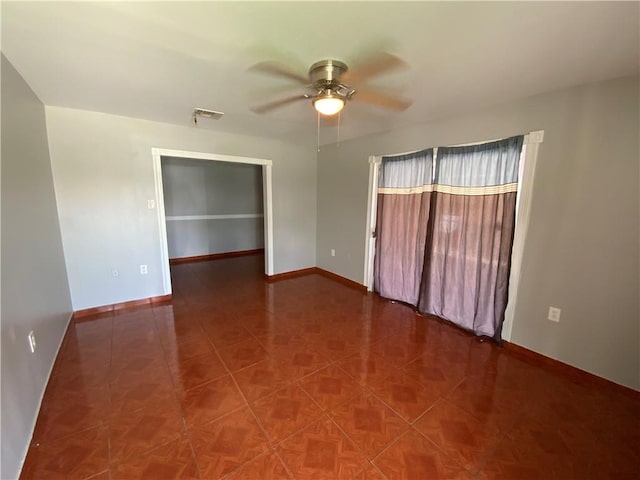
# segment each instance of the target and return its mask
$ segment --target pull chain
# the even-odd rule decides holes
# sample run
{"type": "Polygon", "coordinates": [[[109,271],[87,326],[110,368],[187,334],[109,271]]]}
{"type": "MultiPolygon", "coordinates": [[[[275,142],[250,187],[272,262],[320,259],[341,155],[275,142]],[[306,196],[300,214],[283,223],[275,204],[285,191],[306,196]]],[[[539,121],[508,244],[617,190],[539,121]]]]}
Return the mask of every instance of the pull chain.
{"type": "Polygon", "coordinates": [[[317,152],[321,151],[320,150],[319,142],[320,140],[320,114],[318,111],[317,116],[317,152]]]}
{"type": "Polygon", "coordinates": [[[341,112],[338,112],[337,134],[336,147],[338,147],[340,143],[340,134],[341,116],[341,112]]]}

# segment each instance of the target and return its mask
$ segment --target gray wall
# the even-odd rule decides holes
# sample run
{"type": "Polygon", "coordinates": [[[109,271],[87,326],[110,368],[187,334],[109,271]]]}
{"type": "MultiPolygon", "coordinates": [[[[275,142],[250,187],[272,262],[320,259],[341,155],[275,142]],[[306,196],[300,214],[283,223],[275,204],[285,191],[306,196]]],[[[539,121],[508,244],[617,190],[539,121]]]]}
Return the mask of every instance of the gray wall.
{"type": "Polygon", "coordinates": [[[159,225],[156,210],[147,209],[147,200],[156,198],[151,147],[269,159],[272,160],[274,265],[274,274],[315,266],[316,212],[316,152],[314,146],[298,146],[271,139],[223,133],[205,128],[194,128],[186,118],[184,127],[132,118],[66,108],[47,106],[45,110],[63,243],[74,310],[157,296],[163,293],[160,257],[159,225]],[[139,264],[148,264],[148,276],[139,275],[139,264]],[[119,278],[110,274],[115,267],[119,270],[119,278]]]}
{"type": "Polygon", "coordinates": [[[1,478],[9,479],[17,477],[29,443],[43,393],[58,349],[71,315],[71,305],[65,268],[47,140],[44,106],[2,54],[1,77],[2,93],[1,174],[1,279],[2,291],[1,314],[1,433],[2,441],[1,464],[1,478]],[[32,329],[35,333],[37,344],[36,353],[30,353],[27,336],[32,329]]]}
{"type": "Polygon", "coordinates": [[[199,215],[242,215],[246,214],[263,215],[263,206],[262,167],[258,165],[162,157],[162,172],[169,258],[178,258],[264,248],[264,217],[250,218],[201,219],[187,220],[171,220],[167,217],[177,217],[199,215]]]}
{"type": "Polygon", "coordinates": [[[639,78],[633,77],[568,89],[394,132],[372,136],[321,148],[318,167],[318,217],[317,256],[318,266],[359,282],[363,281],[365,230],[368,178],[368,156],[408,151],[431,146],[448,145],[494,139],[536,130],[546,131],[537,162],[528,235],[525,244],[518,301],[511,339],[514,343],[636,389],[640,389],[639,228],[640,213],[639,186],[639,78]],[[563,308],[560,324],[546,320],[549,305],[563,308]],[[330,248],[336,249],[336,257],[330,257],[330,248]]]}

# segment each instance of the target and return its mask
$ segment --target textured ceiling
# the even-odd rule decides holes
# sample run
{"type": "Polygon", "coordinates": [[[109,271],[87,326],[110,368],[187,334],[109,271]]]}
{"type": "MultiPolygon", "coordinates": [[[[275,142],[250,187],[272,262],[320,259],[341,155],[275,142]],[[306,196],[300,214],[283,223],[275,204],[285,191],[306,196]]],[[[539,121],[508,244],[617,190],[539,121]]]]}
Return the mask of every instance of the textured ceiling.
{"type": "MultiPolygon", "coordinates": [[[[329,57],[353,65],[375,51],[390,51],[407,61],[411,69],[378,77],[369,85],[394,89],[415,101],[405,112],[395,112],[354,102],[347,105],[341,117],[340,138],[345,139],[390,130],[472,109],[578,84],[639,73],[639,2],[585,2],[237,2],[55,2],[33,3],[2,1],[2,50],[45,104],[105,112],[189,126],[194,106],[224,111],[222,120],[199,122],[202,128],[280,138],[284,141],[316,143],[316,114],[307,100],[260,116],[250,111],[250,106],[304,91],[289,81],[246,71],[252,65],[263,60],[280,60],[305,73],[311,63],[329,57]]],[[[335,141],[335,127],[324,124],[321,143],[335,141]]]]}

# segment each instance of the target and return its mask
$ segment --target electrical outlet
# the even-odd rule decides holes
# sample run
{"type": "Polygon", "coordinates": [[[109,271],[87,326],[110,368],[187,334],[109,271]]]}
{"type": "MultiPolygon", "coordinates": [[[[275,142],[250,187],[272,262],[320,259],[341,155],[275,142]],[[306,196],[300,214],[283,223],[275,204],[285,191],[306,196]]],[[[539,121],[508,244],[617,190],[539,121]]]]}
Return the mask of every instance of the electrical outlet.
{"type": "Polygon", "coordinates": [[[147,265],[140,265],[140,273],[141,275],[145,275],[149,273],[148,272],[147,265]]]}
{"type": "Polygon", "coordinates": [[[560,322],[561,309],[556,307],[551,306],[549,307],[548,316],[548,320],[555,322],[560,322]]]}
{"type": "Polygon", "coordinates": [[[119,273],[118,269],[112,269],[112,276],[115,277],[119,277],[119,273]]]}
{"type": "Polygon", "coordinates": [[[155,207],[155,200],[150,199],[148,200],[147,201],[147,205],[148,209],[154,209],[155,207]]]}
{"type": "Polygon", "coordinates": [[[334,257],[335,257],[336,254],[335,249],[331,249],[331,256],[334,257]]]}
{"type": "Polygon", "coordinates": [[[31,353],[35,353],[36,347],[36,341],[35,336],[33,331],[30,331],[28,335],[29,346],[31,351],[31,353]]]}

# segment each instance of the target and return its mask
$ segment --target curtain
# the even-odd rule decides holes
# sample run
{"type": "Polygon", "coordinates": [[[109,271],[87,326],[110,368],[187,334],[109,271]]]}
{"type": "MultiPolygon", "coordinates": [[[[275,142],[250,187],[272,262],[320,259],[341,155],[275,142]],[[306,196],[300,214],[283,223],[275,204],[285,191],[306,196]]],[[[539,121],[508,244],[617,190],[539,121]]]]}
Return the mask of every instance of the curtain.
{"type": "Polygon", "coordinates": [[[415,306],[418,302],[424,259],[426,233],[432,188],[433,162],[433,148],[410,154],[382,158],[377,199],[376,246],[374,269],[374,289],[383,297],[401,301],[415,306]]]}
{"type": "Polygon", "coordinates": [[[499,343],[507,301],[511,253],[515,226],[515,213],[520,153],[524,137],[518,136],[499,141],[463,147],[439,147],[435,158],[431,149],[408,156],[383,158],[378,193],[377,245],[374,269],[374,287],[381,296],[413,304],[420,312],[439,316],[477,334],[492,337],[499,343]]]}
{"type": "Polygon", "coordinates": [[[419,311],[432,314],[451,321],[479,335],[486,335],[499,341],[507,302],[509,272],[515,222],[515,212],[520,154],[524,137],[519,136],[486,144],[460,147],[444,147],[439,149],[435,172],[435,185],[429,221],[419,305],[419,311]]]}

